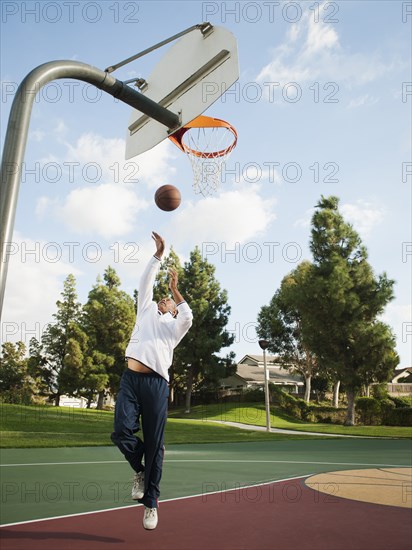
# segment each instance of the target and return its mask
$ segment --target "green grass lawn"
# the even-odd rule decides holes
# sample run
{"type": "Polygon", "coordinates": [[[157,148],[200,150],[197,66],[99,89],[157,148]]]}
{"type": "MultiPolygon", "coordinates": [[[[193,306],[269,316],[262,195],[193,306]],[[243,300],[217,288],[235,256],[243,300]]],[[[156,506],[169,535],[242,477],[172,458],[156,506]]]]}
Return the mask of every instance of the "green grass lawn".
{"type": "MultiPolygon", "coordinates": [[[[275,428],[281,428],[291,430],[320,432],[327,434],[338,434],[377,437],[406,438],[412,438],[412,427],[384,426],[346,426],[333,424],[311,423],[300,421],[288,416],[280,409],[275,407],[271,407],[271,426],[275,428]]],[[[185,414],[182,409],[173,411],[168,414],[173,418],[187,418],[207,421],[212,420],[229,421],[262,426],[266,426],[266,417],[264,404],[251,403],[221,403],[223,404],[200,405],[192,408],[191,414],[185,414]]]]}
{"type": "MultiPolygon", "coordinates": [[[[110,434],[113,429],[113,412],[50,406],[28,406],[0,404],[0,448],[65,447],[112,445],[110,434]]],[[[209,422],[215,420],[238,422],[245,424],[264,426],[266,421],[264,405],[253,403],[225,403],[193,407],[189,415],[182,410],[170,410],[164,439],[167,444],[236,442],[309,438],[317,436],[293,434],[275,434],[235,428],[209,422]]],[[[280,410],[273,407],[271,413],[271,427],[309,432],[313,431],[328,434],[341,434],[375,437],[412,438],[412,428],[406,427],[378,426],[361,426],[347,427],[340,425],[302,422],[287,416],[280,410]]]]}
{"type": "MultiPolygon", "coordinates": [[[[113,445],[109,436],[113,430],[113,412],[62,407],[44,406],[28,406],[0,404],[0,447],[5,448],[64,447],[113,445]]],[[[165,444],[237,442],[310,438],[315,436],[306,436],[258,432],[229,427],[208,422],[200,423],[196,420],[188,419],[169,418],[166,429],[165,438],[165,444]]]]}

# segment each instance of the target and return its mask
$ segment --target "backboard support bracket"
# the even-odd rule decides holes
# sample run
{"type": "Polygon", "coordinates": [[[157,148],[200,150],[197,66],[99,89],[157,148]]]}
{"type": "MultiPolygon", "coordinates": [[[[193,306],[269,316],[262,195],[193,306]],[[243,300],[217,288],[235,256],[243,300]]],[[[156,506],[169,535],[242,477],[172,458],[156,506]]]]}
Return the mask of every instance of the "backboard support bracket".
{"type": "Polygon", "coordinates": [[[199,30],[205,38],[213,31],[213,25],[208,22],[204,22],[190,27],[176,34],[171,37],[160,42],[126,59],[106,68],[104,72],[110,73],[139,58],[175,40],[195,30],[199,30]]]}

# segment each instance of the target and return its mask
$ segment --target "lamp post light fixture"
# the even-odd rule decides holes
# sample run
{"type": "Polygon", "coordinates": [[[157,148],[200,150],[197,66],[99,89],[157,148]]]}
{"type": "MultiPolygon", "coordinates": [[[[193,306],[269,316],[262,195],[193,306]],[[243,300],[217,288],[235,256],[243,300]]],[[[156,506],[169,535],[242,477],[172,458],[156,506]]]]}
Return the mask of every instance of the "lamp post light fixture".
{"type": "Polygon", "coordinates": [[[266,355],[266,350],[270,344],[268,340],[261,339],[258,343],[263,351],[264,363],[264,379],[265,383],[264,388],[265,398],[266,420],[266,431],[271,432],[270,413],[269,390],[269,379],[267,366],[266,355]]]}

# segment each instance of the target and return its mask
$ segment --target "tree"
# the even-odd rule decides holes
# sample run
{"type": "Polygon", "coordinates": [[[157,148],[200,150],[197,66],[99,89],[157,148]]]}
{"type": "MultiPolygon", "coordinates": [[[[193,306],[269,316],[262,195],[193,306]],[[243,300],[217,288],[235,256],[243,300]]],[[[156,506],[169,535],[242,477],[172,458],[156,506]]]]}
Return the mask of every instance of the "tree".
{"type": "MultiPolygon", "coordinates": [[[[184,274],[179,257],[178,256],[171,247],[169,255],[164,257],[159,271],[156,277],[153,292],[153,299],[157,302],[161,300],[162,298],[171,294],[169,287],[168,268],[173,267],[178,273],[179,286],[180,288],[184,274]]],[[[175,359],[169,369],[169,403],[174,403],[175,397],[175,392],[181,387],[180,380],[175,371],[176,360],[175,359]]]]}
{"type": "Polygon", "coordinates": [[[299,306],[301,298],[300,293],[302,283],[311,267],[310,262],[302,262],[297,268],[283,279],[280,287],[271,300],[269,306],[263,306],[258,315],[257,335],[269,341],[269,351],[276,354],[284,367],[303,376],[305,380],[305,394],[304,398],[306,402],[310,402],[311,381],[317,370],[317,361],[315,356],[311,351],[304,338],[304,321],[299,306]]]}
{"type": "Polygon", "coordinates": [[[219,282],[215,279],[215,267],[202,258],[199,248],[197,247],[191,252],[189,262],[185,263],[182,277],[179,283],[179,288],[193,311],[193,325],[186,336],[175,350],[174,368],[176,373],[185,376],[186,386],[186,412],[190,412],[192,391],[195,385],[210,383],[231,374],[236,368],[232,366],[233,354],[228,354],[224,359],[216,354],[223,348],[232,344],[234,337],[226,329],[230,312],[226,290],[221,290],[219,282]]]}
{"type": "Polygon", "coordinates": [[[31,400],[31,396],[35,389],[29,377],[27,367],[28,361],[25,356],[26,352],[26,348],[23,342],[20,341],[16,343],[8,342],[2,343],[2,352],[0,360],[0,394],[3,401],[11,403],[24,403],[29,404],[31,400]]]}
{"type": "Polygon", "coordinates": [[[120,279],[114,269],[109,266],[105,271],[103,277],[103,283],[99,277],[97,282],[89,293],[87,302],[84,306],[83,330],[88,334],[88,350],[87,357],[84,363],[83,393],[87,396],[89,401],[97,394],[98,398],[97,408],[101,410],[106,390],[115,395],[118,390],[121,376],[125,367],[125,350],[135,322],[135,311],[133,299],[125,292],[120,289],[120,279]]]}
{"type": "Polygon", "coordinates": [[[168,268],[173,267],[177,271],[179,280],[179,285],[184,275],[180,260],[178,256],[171,247],[169,255],[165,256],[162,261],[160,269],[156,276],[155,282],[153,290],[153,299],[157,302],[161,300],[162,298],[171,294],[169,287],[168,268]]]}
{"type": "Polygon", "coordinates": [[[41,344],[34,337],[30,343],[30,351],[29,368],[32,375],[41,379],[41,383],[44,393],[48,394],[50,399],[54,399],[55,405],[59,406],[61,396],[65,394],[72,395],[77,391],[81,377],[81,369],[85,344],[87,337],[80,328],[81,304],[77,301],[76,284],[75,277],[70,273],[64,282],[64,287],[61,295],[63,299],[56,302],[57,311],[53,316],[56,322],[48,324],[41,338],[41,344]]]}
{"type": "Polygon", "coordinates": [[[384,272],[376,278],[368,261],[367,252],[354,228],[344,220],[338,209],[339,199],[333,196],[328,198],[322,197],[312,218],[312,229],[310,246],[314,259],[313,266],[301,290],[306,299],[302,299],[300,305],[302,313],[305,318],[305,340],[316,355],[320,364],[335,372],[337,380],[341,380],[347,393],[348,405],[346,424],[353,425],[355,421],[354,413],[355,399],[364,383],[388,381],[399,360],[395,348],[395,341],[389,327],[377,319],[393,296],[394,281],[390,280],[384,272]]]}

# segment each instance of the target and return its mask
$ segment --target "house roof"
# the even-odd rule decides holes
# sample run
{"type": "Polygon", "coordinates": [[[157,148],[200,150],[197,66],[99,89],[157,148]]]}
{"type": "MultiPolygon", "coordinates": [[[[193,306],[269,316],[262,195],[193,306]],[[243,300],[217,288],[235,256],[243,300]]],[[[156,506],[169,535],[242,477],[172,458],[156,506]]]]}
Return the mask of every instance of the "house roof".
{"type": "Polygon", "coordinates": [[[240,385],[245,386],[247,385],[247,381],[236,373],[232,375],[223,379],[220,379],[220,384],[225,386],[230,385],[234,385],[238,386],[240,385]]]}
{"type": "Polygon", "coordinates": [[[396,370],[395,373],[394,377],[392,379],[392,383],[403,382],[412,379],[412,367],[407,367],[409,368],[400,369],[396,370]]]}
{"type": "MultiPolygon", "coordinates": [[[[238,364],[257,365],[263,365],[264,363],[264,356],[262,355],[248,355],[250,354],[246,355],[240,360],[238,364]]],[[[272,367],[274,363],[278,362],[278,357],[274,355],[267,354],[266,356],[267,364],[268,368],[272,367]]]]}
{"type": "MultiPolygon", "coordinates": [[[[272,369],[268,369],[269,381],[276,384],[286,384],[303,385],[303,380],[299,375],[291,373],[285,369],[280,368],[272,369]]],[[[256,366],[239,363],[237,366],[237,374],[245,380],[249,382],[264,383],[264,370],[262,366],[256,366]]]]}

